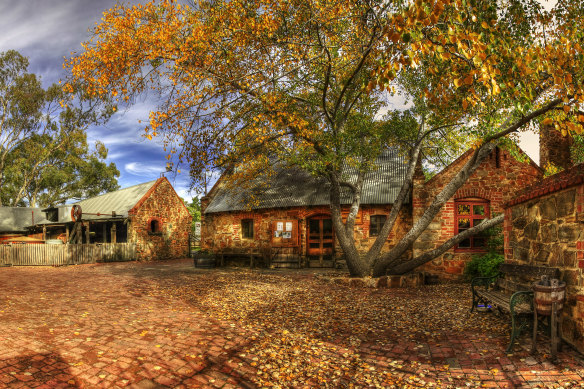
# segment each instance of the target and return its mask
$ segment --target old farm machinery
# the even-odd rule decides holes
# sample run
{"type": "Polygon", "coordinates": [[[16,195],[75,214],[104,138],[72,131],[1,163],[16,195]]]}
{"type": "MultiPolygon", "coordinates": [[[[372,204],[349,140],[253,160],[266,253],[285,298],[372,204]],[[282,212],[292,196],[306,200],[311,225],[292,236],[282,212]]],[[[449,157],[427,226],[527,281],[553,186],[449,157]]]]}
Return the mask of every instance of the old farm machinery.
{"type": "Polygon", "coordinates": [[[82,218],[83,215],[106,216],[116,217],[117,216],[115,212],[107,213],[83,213],[82,209],[80,205],[73,205],[71,209],[71,220],[75,222],[71,233],[69,237],[69,243],[75,243],[82,244],[82,227],[83,223],[82,218]]]}

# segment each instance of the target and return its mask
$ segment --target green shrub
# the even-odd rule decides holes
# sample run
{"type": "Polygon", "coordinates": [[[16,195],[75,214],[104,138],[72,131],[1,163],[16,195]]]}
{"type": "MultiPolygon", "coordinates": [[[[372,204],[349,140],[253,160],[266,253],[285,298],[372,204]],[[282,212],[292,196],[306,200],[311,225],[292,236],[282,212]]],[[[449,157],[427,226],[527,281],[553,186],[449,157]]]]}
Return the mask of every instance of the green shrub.
{"type": "Polygon", "coordinates": [[[490,277],[498,275],[498,266],[504,262],[504,255],[502,254],[503,244],[502,226],[495,226],[485,231],[484,235],[488,236],[486,244],[489,251],[486,253],[473,255],[471,260],[465,265],[464,275],[466,279],[470,280],[475,277],[490,277]]]}

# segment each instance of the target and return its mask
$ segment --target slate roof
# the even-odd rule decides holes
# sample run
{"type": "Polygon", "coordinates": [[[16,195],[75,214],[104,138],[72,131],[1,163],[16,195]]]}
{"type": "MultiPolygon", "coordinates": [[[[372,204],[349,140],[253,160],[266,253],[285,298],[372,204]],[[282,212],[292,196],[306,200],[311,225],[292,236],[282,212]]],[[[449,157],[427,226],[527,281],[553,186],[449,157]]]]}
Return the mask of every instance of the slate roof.
{"type": "Polygon", "coordinates": [[[83,220],[90,220],[107,219],[111,218],[111,213],[115,212],[117,217],[127,217],[130,210],[135,206],[154,185],[158,181],[155,180],[118,190],[77,202],[76,204],[81,206],[83,215],[83,220]],[[91,214],[103,213],[108,214],[102,216],[92,215],[91,214]]]}
{"type": "Polygon", "coordinates": [[[26,232],[26,227],[33,226],[33,215],[34,217],[34,225],[46,221],[45,215],[40,208],[16,207],[0,207],[0,232],[26,232]]]}
{"type": "MultiPolygon", "coordinates": [[[[275,176],[271,178],[269,185],[266,189],[258,190],[256,185],[255,193],[259,205],[253,209],[329,205],[329,185],[324,179],[315,177],[297,168],[276,169],[275,176]]],[[[362,204],[392,204],[395,200],[405,178],[407,167],[407,160],[393,148],[384,152],[376,161],[377,168],[366,175],[363,187],[362,204]]],[[[239,188],[231,190],[219,186],[204,213],[211,213],[243,210],[247,209],[245,201],[255,190],[243,190],[239,188]]],[[[347,167],[346,172],[350,182],[356,182],[357,174],[356,169],[347,167]]],[[[347,194],[342,200],[342,204],[347,204],[351,201],[347,194]]]]}

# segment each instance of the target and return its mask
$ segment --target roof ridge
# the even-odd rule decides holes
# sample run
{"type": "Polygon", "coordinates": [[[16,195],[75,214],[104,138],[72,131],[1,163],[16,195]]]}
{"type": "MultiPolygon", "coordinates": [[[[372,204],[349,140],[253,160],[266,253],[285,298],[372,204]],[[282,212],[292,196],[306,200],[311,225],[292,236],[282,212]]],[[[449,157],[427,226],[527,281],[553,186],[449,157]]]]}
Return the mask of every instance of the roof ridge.
{"type": "Polygon", "coordinates": [[[92,199],[96,199],[103,196],[109,195],[126,190],[139,186],[144,185],[151,183],[151,185],[155,185],[153,184],[156,183],[158,179],[156,179],[156,180],[144,182],[144,183],[137,184],[127,187],[119,189],[114,191],[108,192],[98,195],[81,200],[80,200],[72,204],[78,204],[78,203],[92,199]]]}

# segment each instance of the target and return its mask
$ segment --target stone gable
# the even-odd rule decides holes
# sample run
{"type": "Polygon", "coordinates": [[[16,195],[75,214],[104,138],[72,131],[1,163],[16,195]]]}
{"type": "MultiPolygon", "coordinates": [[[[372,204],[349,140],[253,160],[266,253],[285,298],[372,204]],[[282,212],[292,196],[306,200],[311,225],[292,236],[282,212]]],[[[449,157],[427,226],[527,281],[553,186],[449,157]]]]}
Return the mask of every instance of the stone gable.
{"type": "Polygon", "coordinates": [[[161,177],[130,212],[130,224],[128,229],[130,240],[136,242],[137,257],[142,260],[164,259],[185,257],[188,253],[189,235],[191,220],[191,216],[183,202],[167,179],[161,177]]]}
{"type": "MultiPolygon", "coordinates": [[[[518,189],[524,188],[536,182],[542,178],[542,171],[532,162],[519,162],[505,150],[496,149],[491,154],[446,204],[436,216],[428,228],[414,244],[414,256],[435,248],[439,246],[454,235],[456,231],[455,220],[455,206],[457,200],[468,199],[481,199],[488,202],[491,216],[504,213],[504,204],[512,199],[516,194],[518,189]]],[[[470,158],[474,150],[470,150],[427,182],[420,180],[415,181],[413,193],[413,218],[414,222],[420,217],[432,200],[444,187],[470,158]]],[[[460,250],[453,248],[422,267],[426,271],[444,278],[456,278],[461,276],[467,263],[476,252],[460,250]]]]}

